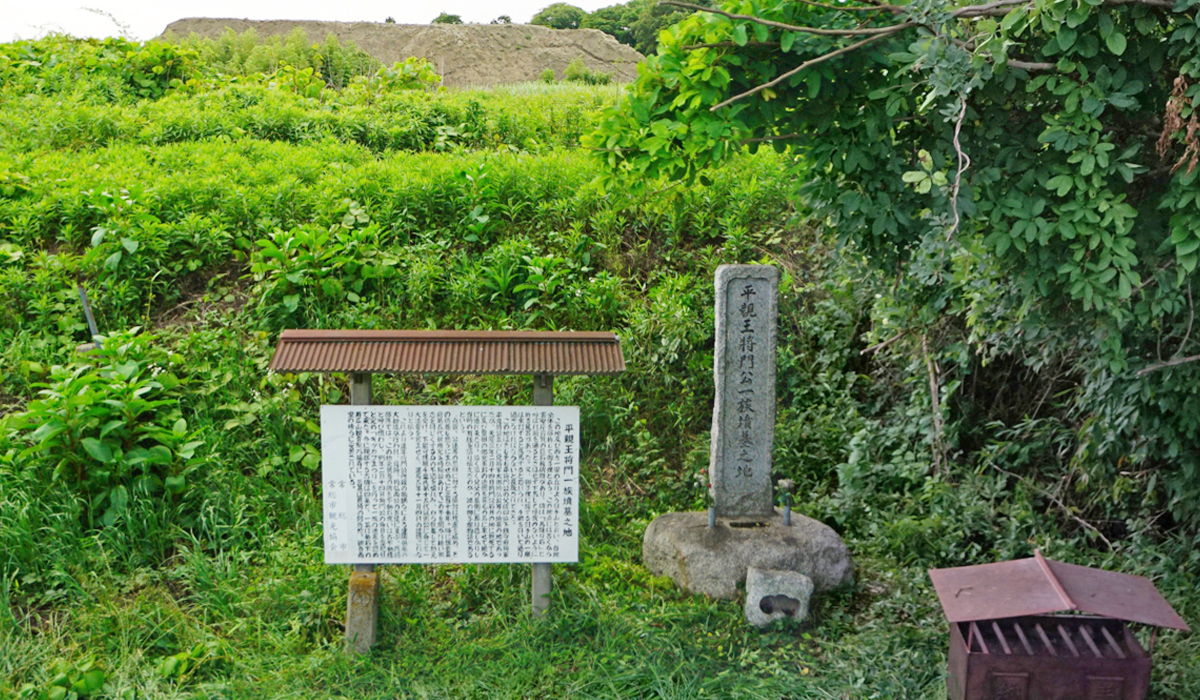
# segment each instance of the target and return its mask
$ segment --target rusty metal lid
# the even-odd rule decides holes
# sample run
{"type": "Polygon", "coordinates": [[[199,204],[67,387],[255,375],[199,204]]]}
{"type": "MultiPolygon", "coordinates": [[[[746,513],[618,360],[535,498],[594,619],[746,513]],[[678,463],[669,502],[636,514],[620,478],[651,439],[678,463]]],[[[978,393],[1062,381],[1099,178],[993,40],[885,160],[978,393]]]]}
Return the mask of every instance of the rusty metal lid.
{"type": "Polygon", "coordinates": [[[302,330],[288,329],[281,334],[269,368],[277,372],[345,372],[427,374],[609,375],[624,371],[625,365],[618,335],[610,332],[463,331],[359,330],[302,330]]]}
{"type": "Polygon", "coordinates": [[[1149,580],[1144,577],[1048,560],[1035,550],[1035,558],[945,569],[933,569],[928,572],[947,618],[952,623],[1076,611],[1132,622],[1184,630],[1190,629],[1149,580]]]}

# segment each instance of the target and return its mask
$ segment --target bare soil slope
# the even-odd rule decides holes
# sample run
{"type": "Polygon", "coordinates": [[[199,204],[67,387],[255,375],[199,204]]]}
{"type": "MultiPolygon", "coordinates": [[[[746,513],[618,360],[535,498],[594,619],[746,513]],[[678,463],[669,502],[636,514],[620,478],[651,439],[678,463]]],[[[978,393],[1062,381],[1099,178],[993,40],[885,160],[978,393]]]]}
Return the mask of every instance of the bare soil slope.
{"type": "Polygon", "coordinates": [[[171,23],[164,32],[185,37],[192,33],[216,39],[228,28],[240,33],[253,28],[260,36],[286,35],[298,27],[305,31],[310,41],[320,41],[331,33],[341,41],[349,40],[386,65],[413,56],[428,58],[442,73],[445,86],[486,86],[536,80],[545,69],[552,68],[560,79],[565,68],[573,59],[580,58],[589,69],[612,74],[616,82],[629,82],[636,76],[635,64],[643,58],[640,53],[598,30],[557,30],[539,26],[511,24],[485,25],[406,25],[362,22],[356,23],[312,21],[187,18],[171,23]]]}

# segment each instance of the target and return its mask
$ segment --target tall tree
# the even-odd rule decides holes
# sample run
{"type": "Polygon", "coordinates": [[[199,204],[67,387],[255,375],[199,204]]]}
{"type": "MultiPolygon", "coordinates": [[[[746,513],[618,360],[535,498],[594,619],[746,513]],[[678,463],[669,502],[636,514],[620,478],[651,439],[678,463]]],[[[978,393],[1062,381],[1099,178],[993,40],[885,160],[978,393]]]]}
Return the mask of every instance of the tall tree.
{"type": "Polygon", "coordinates": [[[531,20],[531,24],[550,27],[557,29],[577,29],[588,13],[575,6],[559,2],[551,5],[538,12],[531,20]]]}

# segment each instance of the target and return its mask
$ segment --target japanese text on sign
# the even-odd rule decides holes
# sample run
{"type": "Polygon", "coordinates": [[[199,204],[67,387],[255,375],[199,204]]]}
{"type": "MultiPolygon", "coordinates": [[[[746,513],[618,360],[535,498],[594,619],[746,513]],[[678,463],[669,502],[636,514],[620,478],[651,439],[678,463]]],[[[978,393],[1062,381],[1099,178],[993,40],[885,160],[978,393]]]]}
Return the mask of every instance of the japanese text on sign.
{"type": "Polygon", "coordinates": [[[579,416],[577,407],[509,407],[321,406],[325,559],[328,564],[363,563],[427,563],[576,562],[578,555],[578,454],[579,416]]]}
{"type": "MultiPolygon", "coordinates": [[[[731,410],[727,415],[725,463],[728,467],[727,477],[737,481],[754,479],[763,466],[769,464],[770,442],[763,439],[764,430],[773,419],[769,403],[773,401],[773,387],[768,385],[769,379],[765,377],[767,343],[763,340],[770,333],[766,295],[769,291],[764,280],[750,278],[731,281],[727,288],[728,300],[725,307],[730,316],[725,328],[726,357],[723,376],[718,379],[725,383],[724,396],[731,398],[731,410]]],[[[725,488],[739,489],[730,482],[725,488]]]]}

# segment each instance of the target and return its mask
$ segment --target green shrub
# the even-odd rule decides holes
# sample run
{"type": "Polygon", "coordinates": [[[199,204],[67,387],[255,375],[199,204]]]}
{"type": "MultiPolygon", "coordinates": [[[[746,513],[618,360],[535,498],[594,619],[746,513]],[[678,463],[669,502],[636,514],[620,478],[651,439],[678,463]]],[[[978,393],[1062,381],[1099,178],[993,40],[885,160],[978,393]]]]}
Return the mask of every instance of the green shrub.
{"type": "Polygon", "coordinates": [[[301,70],[312,68],[316,76],[329,88],[339,90],[350,84],[354,78],[373,74],[379,67],[379,63],[348,40],[344,43],[329,33],[322,42],[310,42],[307,33],[298,27],[285,36],[260,37],[253,28],[240,34],[228,28],[218,39],[205,38],[193,33],[183,38],[168,34],[166,39],[194,52],[206,75],[212,78],[219,76],[251,76],[255,74],[272,74],[285,65],[301,70]]]}
{"type": "Polygon", "coordinates": [[[183,381],[171,371],[184,359],[153,347],[145,337],[119,334],[109,337],[103,349],[92,350],[86,360],[49,368],[47,381],[35,383],[39,395],[22,410],[0,418],[0,428],[11,448],[3,457],[13,470],[30,475],[45,493],[60,487],[86,501],[84,516],[87,528],[108,527],[127,519],[134,501],[178,503],[187,497],[190,475],[204,463],[197,453],[203,442],[182,416],[179,403],[183,381]]]}
{"type": "Polygon", "coordinates": [[[580,82],[590,85],[608,85],[613,74],[593,71],[584,65],[582,57],[578,57],[569,63],[564,72],[564,79],[568,81],[580,82]]]}
{"type": "Polygon", "coordinates": [[[548,68],[539,73],[539,81],[544,83],[551,84],[556,82],[556,75],[554,69],[548,68]]]}
{"type": "Polygon", "coordinates": [[[91,697],[102,692],[108,680],[108,673],[93,659],[87,659],[77,663],[58,661],[50,667],[51,678],[42,685],[26,684],[14,696],[15,700],[76,700],[80,698],[91,697]]]}

